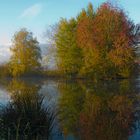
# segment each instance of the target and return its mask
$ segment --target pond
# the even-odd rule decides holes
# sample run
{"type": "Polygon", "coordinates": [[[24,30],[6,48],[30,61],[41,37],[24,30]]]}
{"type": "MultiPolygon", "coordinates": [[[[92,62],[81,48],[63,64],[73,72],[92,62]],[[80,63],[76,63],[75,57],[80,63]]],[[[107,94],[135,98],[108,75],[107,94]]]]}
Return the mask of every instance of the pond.
{"type": "Polygon", "coordinates": [[[28,139],[33,140],[44,140],[48,139],[53,140],[120,140],[140,140],[140,97],[139,93],[140,89],[140,79],[138,78],[119,80],[105,81],[95,82],[83,80],[69,80],[55,79],[27,78],[22,79],[1,79],[0,82],[0,139],[7,140],[24,140],[28,139]]]}

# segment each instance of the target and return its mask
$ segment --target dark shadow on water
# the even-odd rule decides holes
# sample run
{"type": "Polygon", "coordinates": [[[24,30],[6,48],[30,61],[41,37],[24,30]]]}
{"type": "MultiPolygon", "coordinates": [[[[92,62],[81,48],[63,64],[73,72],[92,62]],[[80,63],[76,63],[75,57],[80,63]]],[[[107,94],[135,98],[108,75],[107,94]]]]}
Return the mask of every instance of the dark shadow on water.
{"type": "Polygon", "coordinates": [[[33,140],[45,138],[45,139],[49,139],[54,123],[55,114],[54,113],[50,108],[48,105],[47,107],[43,105],[44,96],[38,93],[39,87],[40,86],[32,85],[28,85],[24,82],[22,81],[14,80],[12,81],[11,81],[8,87],[9,92],[11,97],[11,99],[7,105],[5,106],[1,106],[0,115],[0,139],[7,140],[27,140],[33,140]]]}

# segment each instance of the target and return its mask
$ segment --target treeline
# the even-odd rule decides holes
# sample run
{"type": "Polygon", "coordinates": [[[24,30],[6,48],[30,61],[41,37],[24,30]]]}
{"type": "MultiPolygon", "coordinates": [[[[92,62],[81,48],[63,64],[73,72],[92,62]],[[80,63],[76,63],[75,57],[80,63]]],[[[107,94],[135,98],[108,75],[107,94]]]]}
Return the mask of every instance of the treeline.
{"type": "Polygon", "coordinates": [[[136,45],[138,41],[139,30],[137,26],[135,26],[133,22],[127,17],[123,10],[108,3],[103,3],[95,12],[93,9],[92,4],[89,4],[87,9],[83,9],[76,18],[73,18],[69,20],[63,19],[59,22],[58,29],[54,37],[56,44],[58,65],[59,69],[64,73],[69,74],[92,77],[97,78],[107,78],[124,77],[128,77],[132,72],[135,65],[134,61],[135,59],[134,49],[134,45],[136,45]]]}
{"type": "MultiPolygon", "coordinates": [[[[135,56],[134,47],[138,44],[140,37],[140,26],[133,23],[128,17],[122,9],[107,2],[102,4],[97,10],[94,10],[91,2],[88,6],[87,9],[83,9],[75,18],[68,19],[61,19],[57,25],[51,36],[52,46],[55,50],[55,56],[57,67],[56,72],[62,75],[73,77],[85,77],[97,79],[109,79],[121,77],[128,77],[132,74],[135,67],[135,56]]],[[[21,29],[20,31],[15,34],[13,40],[13,44],[11,48],[12,54],[10,61],[7,65],[10,75],[15,76],[13,77],[23,75],[29,73],[29,74],[36,73],[41,73],[41,53],[37,39],[33,38],[32,34],[25,29],[21,29]]]]}

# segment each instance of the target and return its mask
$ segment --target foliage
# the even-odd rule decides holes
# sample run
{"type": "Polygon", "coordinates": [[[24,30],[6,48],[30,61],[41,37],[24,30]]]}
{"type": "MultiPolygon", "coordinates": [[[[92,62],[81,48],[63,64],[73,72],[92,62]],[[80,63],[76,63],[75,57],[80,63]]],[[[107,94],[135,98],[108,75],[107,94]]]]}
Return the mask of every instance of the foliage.
{"type": "Polygon", "coordinates": [[[10,72],[11,72],[13,76],[19,76],[23,74],[30,73],[38,70],[40,67],[41,54],[38,42],[35,37],[34,39],[33,36],[31,32],[29,32],[25,29],[21,29],[20,31],[15,33],[13,40],[13,46],[11,48],[12,56],[9,64],[10,72]]]}
{"type": "Polygon", "coordinates": [[[61,19],[60,23],[59,21],[58,29],[55,35],[55,39],[57,55],[57,61],[58,67],[63,73],[72,74],[77,74],[80,68],[81,68],[82,62],[82,57],[81,48],[78,47],[76,41],[76,33],[77,21],[74,19],[72,19],[68,21],[64,19],[61,19]]]}
{"type": "Polygon", "coordinates": [[[57,30],[55,34],[55,40],[57,52],[57,62],[59,70],[61,69],[64,73],[70,74],[74,74],[91,77],[97,79],[104,79],[120,77],[129,77],[135,65],[134,61],[135,57],[133,46],[137,44],[138,40],[139,40],[140,30],[139,26],[134,24],[126,15],[124,11],[118,7],[111,4],[111,3],[107,2],[102,4],[95,12],[91,3],[88,5],[87,9],[83,9],[78,15],[75,19],[73,18],[69,20],[63,19],[59,22],[57,30]]]}

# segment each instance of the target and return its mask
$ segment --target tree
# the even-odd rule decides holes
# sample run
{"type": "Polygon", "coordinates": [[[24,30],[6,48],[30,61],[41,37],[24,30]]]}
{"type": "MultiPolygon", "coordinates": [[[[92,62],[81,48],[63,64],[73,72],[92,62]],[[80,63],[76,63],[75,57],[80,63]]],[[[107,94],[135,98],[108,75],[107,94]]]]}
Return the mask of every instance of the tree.
{"type": "MultiPolygon", "coordinates": [[[[113,78],[117,76],[128,77],[130,74],[134,65],[134,57],[135,59],[133,48],[132,48],[138,41],[140,32],[138,27],[134,25],[135,24],[131,21],[129,19],[125,14],[123,10],[109,3],[104,3],[96,10],[98,11],[94,12],[94,16],[91,16],[91,14],[88,14],[79,20],[77,28],[77,40],[78,46],[82,48],[84,57],[84,63],[82,68],[82,72],[95,76],[96,75],[101,78],[109,78],[107,77],[113,78]]],[[[90,6],[89,5],[88,10],[90,6]]]]}
{"type": "Polygon", "coordinates": [[[85,76],[91,77],[97,79],[109,79],[119,77],[126,77],[130,76],[131,72],[132,72],[135,65],[135,61],[134,46],[140,42],[140,26],[133,23],[128,17],[123,10],[116,6],[115,6],[108,2],[101,5],[95,12],[91,3],[88,5],[87,9],[82,9],[78,16],[69,20],[63,19],[59,22],[57,30],[54,37],[55,38],[56,52],[57,63],[58,67],[63,73],[80,75],[85,76]]]}
{"type": "Polygon", "coordinates": [[[59,21],[58,29],[55,35],[55,39],[57,55],[57,62],[59,70],[63,72],[63,73],[70,74],[77,74],[79,71],[81,67],[82,63],[82,57],[81,48],[78,47],[76,41],[76,35],[77,21],[75,19],[71,19],[68,21],[64,19],[61,19],[60,23],[59,21]]]}
{"type": "Polygon", "coordinates": [[[13,76],[20,76],[20,75],[29,73],[37,71],[40,67],[41,53],[39,46],[39,44],[36,38],[34,38],[32,33],[23,28],[23,29],[19,30],[21,31],[16,32],[13,38],[13,44],[11,48],[12,55],[11,57],[9,67],[10,65],[10,71],[13,76]]]}

